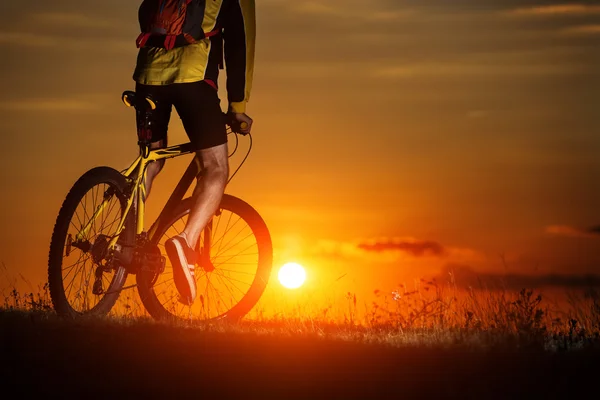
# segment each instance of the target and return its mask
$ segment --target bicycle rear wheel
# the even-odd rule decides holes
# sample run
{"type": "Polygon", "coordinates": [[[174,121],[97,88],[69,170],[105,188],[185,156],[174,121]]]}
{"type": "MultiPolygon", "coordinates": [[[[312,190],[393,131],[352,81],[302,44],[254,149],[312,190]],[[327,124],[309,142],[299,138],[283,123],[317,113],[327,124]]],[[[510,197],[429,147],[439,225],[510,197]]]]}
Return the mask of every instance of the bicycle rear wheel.
{"type": "Polygon", "coordinates": [[[270,276],[272,265],[272,243],[266,224],[256,210],[242,200],[225,193],[218,211],[211,222],[212,230],[205,229],[198,243],[197,250],[201,260],[202,256],[209,257],[212,270],[201,262],[196,266],[197,297],[191,307],[180,303],[178,294],[174,284],[172,267],[165,250],[165,241],[181,232],[185,226],[192,203],[190,199],[185,199],[175,211],[163,230],[154,235],[152,242],[167,260],[164,271],[159,276],[150,276],[138,273],[138,289],[142,302],[152,317],[161,320],[190,320],[205,321],[221,319],[237,320],[243,317],[255,306],[265,289],[270,276]],[[210,255],[203,250],[210,237],[210,255]]]}
{"type": "MultiPolygon", "coordinates": [[[[115,234],[126,207],[126,180],[118,171],[107,167],[97,167],[84,174],[74,185],[65,199],[57,218],[52,236],[49,253],[48,280],[51,299],[56,312],[61,316],[75,317],[85,315],[101,316],[107,314],[114,305],[118,298],[127,276],[126,268],[117,261],[108,249],[108,242],[115,234]]],[[[131,227],[122,233],[123,237],[131,242],[135,233],[131,227]]]]}

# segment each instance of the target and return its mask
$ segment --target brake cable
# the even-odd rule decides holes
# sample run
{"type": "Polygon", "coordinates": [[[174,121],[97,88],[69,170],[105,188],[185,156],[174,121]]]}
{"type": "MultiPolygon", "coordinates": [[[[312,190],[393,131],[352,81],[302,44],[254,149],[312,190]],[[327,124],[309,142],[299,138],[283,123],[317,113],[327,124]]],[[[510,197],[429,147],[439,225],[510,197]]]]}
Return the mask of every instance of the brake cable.
{"type": "MultiPolygon", "coordinates": [[[[235,171],[228,180],[227,185],[232,180],[244,164],[249,156],[250,152],[251,152],[252,148],[253,141],[252,136],[249,132],[248,134],[243,136],[249,136],[249,147],[247,152],[240,164],[235,171]]],[[[239,142],[238,133],[233,131],[231,132],[235,134],[235,139],[236,141],[235,146],[233,151],[229,157],[232,157],[236,152],[239,146],[239,142]]]]}

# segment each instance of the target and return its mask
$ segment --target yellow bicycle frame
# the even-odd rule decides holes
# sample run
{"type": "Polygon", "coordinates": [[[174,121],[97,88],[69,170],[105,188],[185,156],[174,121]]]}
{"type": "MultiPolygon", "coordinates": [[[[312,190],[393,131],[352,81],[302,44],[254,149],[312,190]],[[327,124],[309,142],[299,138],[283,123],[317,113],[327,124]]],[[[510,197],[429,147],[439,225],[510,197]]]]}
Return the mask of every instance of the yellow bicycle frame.
{"type": "MultiPolygon", "coordinates": [[[[139,157],[122,173],[131,184],[131,192],[128,198],[125,210],[117,228],[115,236],[111,238],[109,245],[109,249],[114,249],[121,234],[125,227],[125,221],[135,202],[137,202],[137,209],[136,232],[138,235],[142,233],[144,229],[145,202],[146,198],[145,187],[146,169],[149,164],[156,161],[173,158],[192,153],[193,149],[191,143],[186,143],[161,149],[149,150],[145,156],[145,151],[141,151],[139,157]]],[[[174,203],[180,201],[193,180],[202,168],[196,156],[192,162],[169,200],[157,222],[161,221],[163,215],[172,207],[174,203]]],[[[76,241],[82,240],[87,234],[92,225],[93,221],[100,215],[108,203],[109,198],[105,200],[97,207],[89,221],[76,236],[76,241]]],[[[160,224],[156,223],[149,232],[150,236],[155,232],[160,224]]]]}

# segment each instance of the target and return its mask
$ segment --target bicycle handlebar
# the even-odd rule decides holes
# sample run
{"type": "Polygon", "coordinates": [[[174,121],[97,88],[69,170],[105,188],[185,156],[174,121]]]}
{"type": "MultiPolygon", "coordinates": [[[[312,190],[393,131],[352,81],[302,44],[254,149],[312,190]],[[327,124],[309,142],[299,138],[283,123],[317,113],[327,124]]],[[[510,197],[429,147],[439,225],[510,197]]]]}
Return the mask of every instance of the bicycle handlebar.
{"type": "Polygon", "coordinates": [[[246,129],[248,128],[248,124],[245,122],[240,122],[235,119],[234,114],[230,113],[223,113],[225,119],[225,123],[229,126],[234,133],[240,134],[245,136],[249,133],[245,133],[241,131],[246,129]]]}

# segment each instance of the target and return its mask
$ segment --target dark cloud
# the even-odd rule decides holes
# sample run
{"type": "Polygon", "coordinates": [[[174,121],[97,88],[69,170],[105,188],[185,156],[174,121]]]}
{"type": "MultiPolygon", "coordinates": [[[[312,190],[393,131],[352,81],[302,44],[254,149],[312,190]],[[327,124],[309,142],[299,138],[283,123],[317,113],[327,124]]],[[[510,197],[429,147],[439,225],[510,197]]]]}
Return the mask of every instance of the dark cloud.
{"type": "Polygon", "coordinates": [[[580,238],[590,238],[588,237],[596,238],[600,233],[600,226],[590,228],[586,229],[564,225],[553,225],[546,227],[545,232],[548,234],[560,236],[580,238]]]}
{"type": "Polygon", "coordinates": [[[566,0],[496,0],[492,1],[470,0],[454,0],[450,3],[446,0],[404,0],[400,2],[396,0],[380,0],[380,2],[391,8],[409,7],[434,9],[441,8],[451,8],[458,11],[473,10],[498,10],[519,8],[552,6],[574,4],[592,6],[598,6],[597,0],[580,0],[575,2],[566,0]]]}
{"type": "Polygon", "coordinates": [[[594,235],[600,235],[600,224],[599,226],[595,226],[589,229],[588,232],[594,235]]]}
{"type": "Polygon", "coordinates": [[[600,286],[600,275],[592,274],[571,275],[567,274],[526,275],[516,274],[500,274],[482,273],[474,271],[471,267],[463,265],[449,264],[435,277],[435,281],[454,284],[458,287],[463,289],[470,288],[477,290],[507,290],[516,291],[524,289],[556,288],[571,289],[582,289],[600,286]]]}
{"type": "Polygon", "coordinates": [[[428,253],[437,256],[442,256],[446,253],[444,247],[439,243],[432,241],[394,241],[390,240],[388,241],[383,241],[372,243],[362,243],[358,245],[358,248],[366,251],[375,252],[396,251],[400,251],[408,253],[416,257],[424,256],[428,253]]]}

